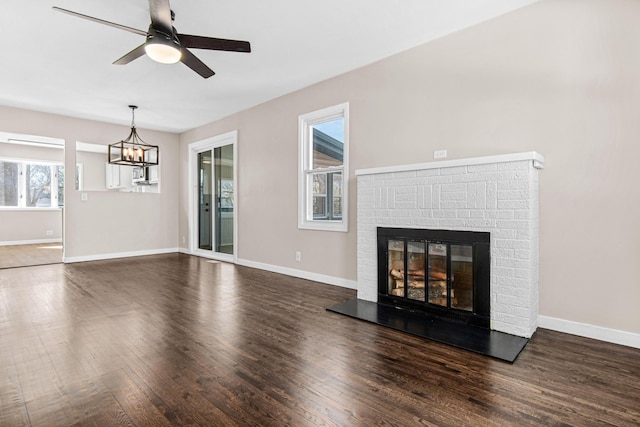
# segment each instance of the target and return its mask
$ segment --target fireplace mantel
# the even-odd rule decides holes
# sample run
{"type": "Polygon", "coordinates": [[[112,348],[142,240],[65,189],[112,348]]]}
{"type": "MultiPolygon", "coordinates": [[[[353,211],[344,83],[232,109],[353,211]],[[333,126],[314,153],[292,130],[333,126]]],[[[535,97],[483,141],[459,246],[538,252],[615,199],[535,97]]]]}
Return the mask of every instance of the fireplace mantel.
{"type": "Polygon", "coordinates": [[[364,169],[355,170],[355,176],[376,175],[374,174],[436,169],[460,166],[466,166],[481,165],[495,163],[505,163],[524,160],[530,160],[534,162],[534,166],[538,169],[543,169],[544,157],[540,154],[536,152],[517,153],[471,158],[448,160],[402,165],[364,169]]]}
{"type": "Polygon", "coordinates": [[[537,327],[538,304],[538,175],[545,160],[537,151],[511,154],[356,170],[358,189],[357,197],[358,271],[357,285],[358,299],[377,302],[378,293],[376,227],[398,227],[489,232],[491,236],[491,329],[529,338],[537,327]]]}

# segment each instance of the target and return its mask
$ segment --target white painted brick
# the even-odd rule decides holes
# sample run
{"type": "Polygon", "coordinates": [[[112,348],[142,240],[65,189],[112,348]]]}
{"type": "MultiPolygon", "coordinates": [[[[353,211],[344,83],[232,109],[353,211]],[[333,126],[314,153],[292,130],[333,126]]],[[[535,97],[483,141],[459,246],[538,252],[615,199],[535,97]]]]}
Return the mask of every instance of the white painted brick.
{"type": "Polygon", "coordinates": [[[466,167],[464,166],[458,166],[456,167],[449,167],[440,169],[440,174],[443,175],[459,175],[466,174],[466,167]]]}
{"type": "Polygon", "coordinates": [[[438,226],[440,227],[449,229],[455,227],[465,227],[465,220],[461,219],[439,219],[438,222],[438,226]]]}
{"type": "Polygon", "coordinates": [[[513,230],[497,229],[492,233],[492,238],[516,239],[517,237],[517,230],[513,230]]]}
{"type": "Polygon", "coordinates": [[[494,258],[497,266],[515,268],[526,268],[527,264],[526,260],[521,260],[510,258],[494,258]]]}
{"type": "Polygon", "coordinates": [[[417,205],[415,200],[411,201],[396,201],[395,206],[395,208],[400,209],[415,209],[417,205]]]}
{"type": "Polygon", "coordinates": [[[515,253],[514,249],[505,248],[501,248],[497,247],[498,248],[492,248],[491,252],[492,256],[503,258],[514,258],[515,253]]]}
{"type": "Polygon", "coordinates": [[[443,193],[448,192],[458,192],[456,193],[465,192],[466,194],[467,189],[467,185],[463,183],[461,184],[444,184],[441,186],[441,190],[443,193]]]}
{"type": "Polygon", "coordinates": [[[495,209],[500,207],[497,204],[497,183],[493,182],[487,183],[486,198],[486,209],[495,209]]]}
{"type": "Polygon", "coordinates": [[[498,220],[496,223],[496,227],[502,229],[519,229],[517,230],[527,229],[529,225],[528,221],[518,220],[498,220]]]}
{"type": "Polygon", "coordinates": [[[531,202],[528,200],[498,200],[498,209],[514,209],[518,210],[527,209],[531,206],[531,202]]]}
{"type": "Polygon", "coordinates": [[[467,200],[467,207],[471,209],[486,209],[487,205],[487,184],[484,182],[478,182],[476,183],[468,183],[467,186],[468,197],[467,200]]]}
{"type": "Polygon", "coordinates": [[[440,209],[440,196],[441,186],[440,184],[436,184],[432,186],[432,209],[440,209]]]}
{"type": "Polygon", "coordinates": [[[520,240],[510,239],[496,239],[492,242],[492,246],[498,248],[524,249],[527,249],[529,246],[529,242],[520,240]]]}
{"type": "Polygon", "coordinates": [[[411,217],[411,213],[412,209],[396,209],[390,211],[391,216],[395,218],[407,218],[411,217]]]}
{"type": "Polygon", "coordinates": [[[488,172],[486,173],[469,173],[461,175],[450,175],[451,182],[456,183],[463,183],[492,182],[496,182],[501,175],[497,172],[488,172]]]}
{"type": "Polygon", "coordinates": [[[500,171],[521,170],[525,170],[529,169],[530,166],[529,161],[519,161],[515,162],[512,162],[498,163],[498,170],[500,171]]]}
{"type": "Polygon", "coordinates": [[[358,298],[377,302],[377,259],[376,226],[388,226],[482,231],[491,231],[491,327],[496,330],[529,338],[536,329],[538,308],[538,196],[538,171],[533,169],[529,161],[514,162],[480,165],[358,176],[358,225],[358,298]],[[360,263],[360,257],[373,258],[373,262],[360,263]],[[361,196],[368,194],[370,198],[360,202],[361,196]]]}
{"type": "Polygon", "coordinates": [[[512,268],[504,267],[493,267],[491,271],[493,277],[494,276],[499,277],[499,276],[506,277],[514,277],[515,271],[517,271],[512,268]]]}
{"type": "Polygon", "coordinates": [[[509,170],[497,172],[496,177],[496,181],[508,181],[529,180],[529,176],[528,171],[518,170],[509,170]]]}
{"type": "Polygon", "coordinates": [[[415,218],[412,220],[414,225],[427,228],[430,227],[436,227],[440,224],[438,219],[428,218],[415,218]]]}
{"type": "Polygon", "coordinates": [[[465,201],[465,205],[466,207],[467,193],[466,191],[453,192],[450,192],[442,190],[441,193],[440,198],[441,202],[448,201],[465,201]]]}
{"type": "Polygon", "coordinates": [[[498,170],[497,163],[491,163],[489,164],[475,165],[471,165],[467,166],[467,172],[472,173],[497,171],[498,170]]]}
{"type": "Polygon", "coordinates": [[[451,176],[435,176],[431,177],[426,177],[425,180],[426,180],[426,184],[441,184],[452,183],[453,181],[453,177],[451,176]]]}
{"type": "Polygon", "coordinates": [[[497,194],[498,201],[509,200],[528,200],[530,196],[528,191],[518,190],[507,190],[505,191],[498,191],[497,194]]]}
{"type": "Polygon", "coordinates": [[[496,221],[491,219],[470,219],[466,220],[466,225],[470,228],[480,228],[484,229],[491,228],[495,228],[496,221]]]}
{"type": "Polygon", "coordinates": [[[436,176],[440,175],[440,169],[425,169],[417,171],[417,176],[420,177],[432,176],[436,176]]]}
{"type": "Polygon", "coordinates": [[[443,201],[445,200],[441,201],[441,209],[446,210],[452,210],[465,209],[467,206],[467,202],[465,201],[456,200],[452,201],[443,201]]]}
{"type": "Polygon", "coordinates": [[[409,178],[415,178],[417,175],[417,171],[413,170],[414,171],[409,171],[395,172],[390,175],[392,175],[392,179],[397,180],[401,180],[409,178]]]}
{"type": "Polygon", "coordinates": [[[498,191],[515,190],[524,190],[529,191],[530,184],[528,180],[511,180],[509,181],[502,181],[498,182],[498,188],[497,186],[498,191]]]}

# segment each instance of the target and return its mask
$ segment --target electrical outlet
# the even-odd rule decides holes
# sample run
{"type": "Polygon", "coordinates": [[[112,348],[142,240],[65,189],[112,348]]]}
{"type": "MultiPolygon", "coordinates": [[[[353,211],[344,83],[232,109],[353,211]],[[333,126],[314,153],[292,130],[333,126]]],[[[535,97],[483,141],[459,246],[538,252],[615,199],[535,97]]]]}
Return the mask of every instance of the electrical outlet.
{"type": "Polygon", "coordinates": [[[298,262],[302,261],[301,260],[301,253],[300,251],[296,251],[295,256],[295,260],[298,262]]]}
{"type": "Polygon", "coordinates": [[[182,236],[182,243],[185,244],[186,243],[186,239],[185,236],[182,236]]]}
{"type": "Polygon", "coordinates": [[[46,230],[46,235],[49,236],[53,236],[53,230],[46,230]]]}
{"type": "Polygon", "coordinates": [[[447,150],[435,150],[433,153],[433,158],[435,159],[439,159],[446,158],[447,156],[447,150]]]}
{"type": "Polygon", "coordinates": [[[88,193],[84,192],[82,192],[81,195],[81,201],[87,201],[88,199],[88,193]]]}

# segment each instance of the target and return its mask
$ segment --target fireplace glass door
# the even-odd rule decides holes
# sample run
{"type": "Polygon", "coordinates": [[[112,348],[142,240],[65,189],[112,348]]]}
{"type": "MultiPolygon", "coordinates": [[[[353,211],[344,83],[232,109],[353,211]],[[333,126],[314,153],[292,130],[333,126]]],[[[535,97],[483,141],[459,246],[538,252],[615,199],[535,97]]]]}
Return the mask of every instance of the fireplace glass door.
{"type": "Polygon", "coordinates": [[[388,254],[389,276],[388,289],[387,291],[389,295],[404,297],[405,293],[404,274],[405,266],[404,259],[405,249],[403,240],[388,240],[388,254]]]}
{"type": "Polygon", "coordinates": [[[378,227],[377,235],[378,255],[378,301],[395,307],[421,311],[483,327],[490,327],[490,236],[489,232],[391,228],[378,227]]]}
{"type": "Polygon", "coordinates": [[[451,307],[462,310],[473,311],[473,247],[470,245],[451,245],[451,307]]]}
{"type": "Polygon", "coordinates": [[[388,244],[388,283],[387,292],[390,296],[406,298],[413,301],[427,303],[443,307],[467,311],[473,311],[473,245],[467,244],[458,244],[421,240],[389,239],[388,244]]]}

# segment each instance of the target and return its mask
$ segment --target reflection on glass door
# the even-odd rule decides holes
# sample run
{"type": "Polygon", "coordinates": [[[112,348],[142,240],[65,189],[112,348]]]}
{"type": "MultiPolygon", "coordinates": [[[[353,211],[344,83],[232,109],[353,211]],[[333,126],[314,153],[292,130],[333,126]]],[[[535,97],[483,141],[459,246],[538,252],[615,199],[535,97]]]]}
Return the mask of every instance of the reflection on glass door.
{"type": "Polygon", "coordinates": [[[197,232],[198,240],[198,249],[220,254],[223,258],[234,254],[234,222],[235,218],[234,197],[235,184],[234,179],[234,143],[217,147],[213,145],[197,154],[197,166],[198,228],[197,232]]]}
{"type": "Polygon", "coordinates": [[[234,218],[234,207],[233,203],[234,187],[234,169],[233,144],[220,147],[214,149],[214,155],[215,171],[214,176],[215,182],[216,202],[214,214],[215,218],[215,251],[220,253],[233,254],[234,240],[234,232],[233,228],[234,218]]]}
{"type": "Polygon", "coordinates": [[[212,162],[212,152],[210,150],[198,154],[198,196],[199,214],[198,218],[199,232],[198,248],[206,250],[212,250],[212,184],[212,170],[211,166],[212,162]]]}

